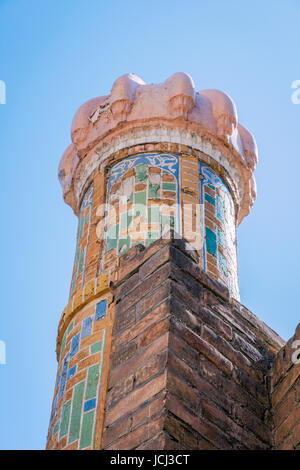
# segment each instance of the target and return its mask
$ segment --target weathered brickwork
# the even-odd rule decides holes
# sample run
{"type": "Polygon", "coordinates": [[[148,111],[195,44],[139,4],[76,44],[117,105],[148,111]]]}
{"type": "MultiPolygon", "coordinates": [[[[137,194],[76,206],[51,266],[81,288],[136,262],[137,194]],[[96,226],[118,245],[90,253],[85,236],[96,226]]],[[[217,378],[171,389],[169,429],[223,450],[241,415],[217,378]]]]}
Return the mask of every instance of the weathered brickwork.
{"type": "Polygon", "coordinates": [[[238,121],[235,104],[228,95],[216,90],[195,91],[191,76],[178,72],[161,84],[147,85],[134,74],[123,75],[114,84],[110,95],[90,100],[81,107],[74,117],[71,133],[72,143],[63,155],[58,171],[64,198],[78,216],[77,243],[69,299],[59,322],[57,340],[58,370],[50,421],[47,449],[299,449],[299,366],[292,349],[299,338],[299,326],[294,337],[287,343],[238,302],[239,296],[236,244],[236,228],[251,209],[256,196],[256,184],[253,174],[257,161],[257,148],[253,136],[238,121]]]}
{"type": "MultiPolygon", "coordinates": [[[[201,282],[193,282],[187,268],[180,265],[161,283],[154,264],[152,277],[158,284],[149,283],[149,292],[145,283],[147,276],[147,259],[151,260],[161,245],[166,251],[156,256],[157,262],[167,266],[168,240],[147,239],[147,230],[143,234],[143,238],[132,242],[109,258],[108,240],[97,238],[97,228],[106,224],[105,214],[97,209],[109,196],[115,180],[111,178],[106,191],[103,170],[97,169],[83,199],[79,224],[77,249],[84,253],[83,263],[75,263],[70,301],[64,310],[59,327],[58,342],[59,365],[48,439],[48,448],[190,448],[263,448],[296,448],[299,420],[294,414],[299,398],[294,388],[287,395],[288,401],[295,399],[289,419],[279,423],[272,409],[270,394],[271,387],[270,360],[278,352],[280,340],[273,340],[263,344],[271,332],[249,312],[232,299],[233,291],[238,295],[236,276],[234,209],[230,194],[222,179],[208,165],[204,155],[176,157],[181,162],[176,171],[176,188],[173,199],[191,205],[191,218],[180,219],[176,213],[173,224],[167,224],[166,229],[174,227],[186,234],[194,249],[181,254],[198,266],[196,272],[201,274],[201,282]],[[89,318],[93,318],[96,326],[96,305],[103,295],[111,295],[111,282],[116,284],[116,295],[125,289],[120,287],[123,279],[136,291],[130,306],[117,302],[114,332],[113,354],[110,359],[109,349],[93,352],[80,341],[89,318]],[[105,387],[94,397],[88,400],[84,394],[88,380],[89,368],[94,367],[101,380],[103,357],[108,371],[121,382],[114,387],[110,381],[107,397],[105,387]],[[114,417],[112,422],[107,421],[102,441],[103,410],[104,404],[115,409],[122,397],[121,409],[125,411],[127,402],[138,404],[136,396],[141,400],[140,406],[117,418],[107,407],[105,416],[114,417]],[[200,220],[206,235],[198,246],[195,237],[196,206],[200,200],[203,208],[200,220]],[[153,338],[132,340],[127,328],[137,333],[136,324],[142,320],[141,336],[148,337],[147,329],[152,330],[153,338]],[[134,363],[137,353],[142,355],[137,368],[123,377],[121,364],[134,363]],[[163,349],[155,350],[153,346],[164,335],[163,349]],[[149,390],[156,401],[145,399],[153,378],[157,379],[149,390]],[[224,265],[220,264],[220,252],[229,268],[226,279],[224,265]],[[189,192],[186,188],[198,179],[198,184],[189,192]],[[142,285],[136,270],[140,267],[143,278],[142,285]],[[72,348],[76,351],[72,362],[69,357],[72,348]],[[74,321],[82,323],[73,332],[74,321]],[[146,434],[151,437],[146,442],[140,441],[146,434]],[[200,269],[205,266],[210,278],[200,269]],[[204,278],[209,287],[201,287],[204,278]],[[220,280],[224,283],[213,282],[213,278],[220,280]],[[248,323],[256,325],[253,331],[248,323]],[[179,281],[176,277],[182,269],[179,281]],[[82,369],[84,363],[91,364],[82,369]],[[187,353],[187,360],[181,355],[187,353]]],[[[144,191],[138,185],[145,184],[148,204],[152,167],[156,172],[158,167],[145,165],[144,155],[132,157],[136,164],[133,168],[134,190],[129,196],[135,202],[135,195],[144,191]]],[[[104,328],[89,334],[95,343],[105,345],[101,336],[111,334],[104,328]]],[[[121,159],[121,174],[128,177],[128,169],[121,159]]],[[[280,415],[286,408],[283,398],[278,406],[280,415]]],[[[161,167],[158,174],[162,192],[163,172],[161,167]]],[[[172,241],[183,247],[186,242],[172,241]]],[[[180,253],[177,248],[173,248],[173,253],[180,253]]],[[[161,224],[157,236],[162,234],[161,224]]]]}
{"type": "Polygon", "coordinates": [[[121,258],[114,289],[115,317],[109,378],[106,400],[103,440],[103,449],[269,449],[274,447],[271,394],[271,375],[270,364],[284,343],[276,334],[236,301],[230,300],[228,289],[208,275],[198,265],[199,258],[196,251],[188,250],[184,240],[159,240],[145,251],[141,246],[133,248],[121,258]]]}
{"type": "Polygon", "coordinates": [[[274,423],[274,432],[275,448],[285,450],[300,450],[300,324],[299,324],[294,335],[282,349],[278,354],[274,362],[272,370],[273,371],[272,380],[272,407],[274,423]]]}

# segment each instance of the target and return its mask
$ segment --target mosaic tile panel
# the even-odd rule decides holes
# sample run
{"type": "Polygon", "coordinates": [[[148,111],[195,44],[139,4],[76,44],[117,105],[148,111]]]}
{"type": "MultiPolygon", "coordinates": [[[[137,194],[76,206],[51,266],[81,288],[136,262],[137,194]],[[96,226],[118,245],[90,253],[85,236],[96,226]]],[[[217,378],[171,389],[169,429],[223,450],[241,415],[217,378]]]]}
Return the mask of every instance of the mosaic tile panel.
{"type": "Polygon", "coordinates": [[[76,247],[75,258],[73,271],[71,284],[70,297],[74,291],[76,286],[77,280],[81,281],[81,287],[84,283],[84,279],[86,264],[86,259],[89,237],[90,224],[92,211],[93,191],[93,185],[91,185],[86,192],[84,196],[82,201],[78,218],[77,244],[76,247]]]}
{"type": "Polygon", "coordinates": [[[206,165],[200,163],[200,186],[201,202],[204,206],[204,218],[205,236],[203,244],[203,266],[205,270],[222,282],[228,287],[231,295],[239,300],[237,268],[236,235],[234,204],[229,190],[220,177],[210,168],[206,165]]]}
{"type": "Polygon", "coordinates": [[[101,320],[106,319],[107,299],[103,300],[93,305],[84,318],[77,322],[73,321],[67,329],[63,338],[58,368],[58,375],[51,414],[48,439],[54,446],[58,445],[61,449],[72,445],[80,449],[93,448],[96,428],[96,412],[101,390],[101,381],[107,331],[105,327],[101,328],[101,320]],[[100,306],[101,316],[97,315],[100,306]]]}
{"type": "Polygon", "coordinates": [[[124,253],[131,247],[139,243],[148,246],[154,241],[161,237],[163,233],[172,227],[180,234],[179,182],[179,156],[167,154],[145,154],[124,160],[115,165],[110,171],[108,183],[108,196],[107,201],[109,205],[108,215],[106,223],[106,246],[105,251],[110,254],[106,261],[124,253]]]}

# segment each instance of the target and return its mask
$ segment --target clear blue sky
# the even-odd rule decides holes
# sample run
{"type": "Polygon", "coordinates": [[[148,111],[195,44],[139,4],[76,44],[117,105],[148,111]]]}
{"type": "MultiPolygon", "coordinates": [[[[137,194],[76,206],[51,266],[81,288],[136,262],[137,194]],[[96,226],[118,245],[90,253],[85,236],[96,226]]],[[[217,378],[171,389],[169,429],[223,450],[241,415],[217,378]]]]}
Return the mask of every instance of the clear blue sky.
{"type": "Polygon", "coordinates": [[[244,221],[238,231],[239,271],[242,302],[286,340],[292,335],[299,320],[299,173],[300,167],[299,146],[300,105],[291,104],[291,82],[299,79],[300,5],[297,0],[244,2],[240,1],[160,0],[143,1],[127,0],[0,0],[0,79],[5,81],[7,89],[7,103],[0,106],[1,204],[2,223],[1,238],[1,276],[2,302],[0,326],[0,339],[7,343],[7,365],[0,365],[0,449],[44,449],[56,372],[55,344],[58,321],[67,301],[74,256],[77,221],[70,208],[64,204],[57,178],[57,167],[62,154],[70,142],[70,125],[77,108],[88,99],[109,93],[114,80],[123,73],[134,72],[148,83],[161,82],[176,71],[183,71],[192,75],[197,89],[217,88],[229,93],[236,102],[240,121],[253,132],[259,147],[259,162],[256,172],[258,196],[251,215],[244,221]]]}

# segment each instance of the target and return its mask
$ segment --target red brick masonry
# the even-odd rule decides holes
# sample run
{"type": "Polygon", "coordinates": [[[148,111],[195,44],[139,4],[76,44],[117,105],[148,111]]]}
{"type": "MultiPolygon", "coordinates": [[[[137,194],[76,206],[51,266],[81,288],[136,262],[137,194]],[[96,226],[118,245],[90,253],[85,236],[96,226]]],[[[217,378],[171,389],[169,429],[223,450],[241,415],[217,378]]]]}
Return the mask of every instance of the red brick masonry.
{"type": "Polygon", "coordinates": [[[198,265],[198,253],[189,249],[186,240],[176,240],[173,235],[171,240],[159,240],[145,250],[140,244],[118,259],[119,265],[115,282],[112,286],[114,296],[115,316],[109,379],[106,399],[102,448],[111,449],[300,449],[300,365],[293,365],[291,358],[293,341],[300,338],[300,326],[296,334],[286,345],[280,337],[241,304],[229,297],[228,289],[208,275],[198,265]]]}
{"type": "Polygon", "coordinates": [[[296,449],[300,450],[300,381],[299,377],[300,371],[300,364],[296,365],[293,361],[293,354],[296,354],[295,345],[298,350],[300,349],[300,325],[298,325],[295,335],[288,342],[276,357],[273,364],[272,397],[272,407],[274,418],[274,429],[275,447],[279,449],[287,449],[291,450],[296,449]],[[294,344],[298,339],[298,347],[294,344]]]}

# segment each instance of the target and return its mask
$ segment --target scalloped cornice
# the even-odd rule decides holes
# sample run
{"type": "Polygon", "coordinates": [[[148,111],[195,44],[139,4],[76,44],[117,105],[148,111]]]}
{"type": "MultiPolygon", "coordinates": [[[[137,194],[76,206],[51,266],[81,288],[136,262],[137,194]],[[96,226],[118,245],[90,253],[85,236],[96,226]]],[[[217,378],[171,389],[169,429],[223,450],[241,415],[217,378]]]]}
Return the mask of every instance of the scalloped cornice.
{"type": "Polygon", "coordinates": [[[207,90],[196,92],[192,78],[184,73],[176,73],[162,83],[148,85],[135,74],[127,74],[118,78],[113,85],[110,95],[91,99],[80,107],[73,119],[71,130],[72,143],[64,153],[59,168],[59,178],[63,188],[64,199],[77,214],[82,190],[86,181],[96,165],[102,163],[110,154],[131,146],[153,142],[173,142],[191,147],[206,153],[224,166],[238,186],[238,224],[248,214],[256,196],[256,187],[253,174],[257,161],[257,146],[251,133],[239,123],[236,107],[232,99],[226,94],[217,90],[207,90]]]}

